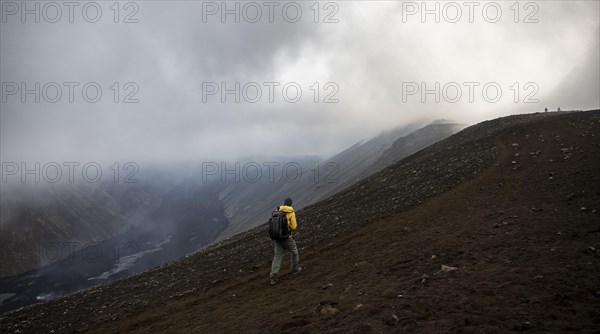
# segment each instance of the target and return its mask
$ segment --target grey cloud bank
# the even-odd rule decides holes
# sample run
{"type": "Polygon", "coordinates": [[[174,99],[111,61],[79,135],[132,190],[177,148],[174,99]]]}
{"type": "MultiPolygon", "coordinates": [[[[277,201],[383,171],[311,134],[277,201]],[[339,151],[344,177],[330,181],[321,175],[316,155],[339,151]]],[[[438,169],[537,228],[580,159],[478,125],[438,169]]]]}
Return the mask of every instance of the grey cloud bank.
{"type": "MultiPolygon", "coordinates": [[[[35,22],[35,13],[23,17],[2,0],[0,63],[3,99],[1,105],[1,161],[171,161],[221,159],[268,154],[312,154],[329,155],[381,130],[422,119],[444,118],[471,123],[511,113],[539,111],[545,108],[596,108],[600,105],[599,34],[599,3],[595,1],[561,1],[520,3],[516,8],[513,2],[482,2],[473,8],[472,23],[466,4],[458,1],[463,16],[455,23],[447,22],[457,17],[447,2],[439,2],[438,24],[435,14],[408,14],[413,2],[362,1],[346,2],[304,2],[282,2],[273,9],[273,23],[269,22],[268,5],[258,1],[263,16],[255,23],[254,7],[243,11],[245,3],[227,2],[228,9],[240,5],[240,22],[236,24],[234,15],[207,14],[214,2],[178,1],[131,2],[135,7],[110,8],[113,2],[98,2],[103,14],[95,24],[85,21],[95,14],[91,7],[85,17],[80,14],[85,2],[75,9],[72,24],[64,11],[61,20],[53,24],[44,20],[52,15],[52,7],[35,22]],[[23,89],[36,90],[35,82],[40,82],[39,93],[23,94],[23,89]],[[302,15],[295,23],[295,4],[301,7],[302,15]],[[208,86],[220,88],[215,94],[205,92],[208,86]],[[237,94],[222,91],[235,89],[239,82],[237,94]],[[138,23],[123,23],[136,18],[138,23]],[[287,15],[280,12],[287,5],[287,15]]],[[[436,10],[434,1],[425,9],[436,10]]]]}

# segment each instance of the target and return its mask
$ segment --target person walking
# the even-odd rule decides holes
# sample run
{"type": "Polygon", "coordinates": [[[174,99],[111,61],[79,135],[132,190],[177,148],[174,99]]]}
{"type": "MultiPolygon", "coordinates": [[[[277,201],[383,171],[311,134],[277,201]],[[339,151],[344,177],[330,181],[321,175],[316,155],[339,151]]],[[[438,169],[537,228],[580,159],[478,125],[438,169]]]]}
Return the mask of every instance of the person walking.
{"type": "Polygon", "coordinates": [[[297,229],[296,215],[292,206],[292,199],[288,197],[284,201],[283,205],[278,207],[276,211],[284,212],[286,217],[287,223],[289,230],[289,237],[283,240],[273,240],[274,248],[274,257],[273,257],[270,275],[270,284],[275,285],[278,281],[277,275],[278,275],[280,269],[282,258],[286,250],[290,252],[291,256],[291,270],[292,274],[299,274],[303,268],[298,266],[299,258],[299,254],[295,240],[292,233],[297,229]]]}

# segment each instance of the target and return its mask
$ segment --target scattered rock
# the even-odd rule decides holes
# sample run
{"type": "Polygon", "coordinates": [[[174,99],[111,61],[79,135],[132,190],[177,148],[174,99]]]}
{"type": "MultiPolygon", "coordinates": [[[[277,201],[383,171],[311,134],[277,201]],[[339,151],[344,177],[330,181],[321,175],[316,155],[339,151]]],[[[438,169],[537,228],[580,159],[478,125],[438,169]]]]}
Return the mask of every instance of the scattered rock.
{"type": "Polygon", "coordinates": [[[372,267],[372,264],[366,261],[362,261],[354,264],[355,268],[365,268],[372,267]]]}
{"type": "Polygon", "coordinates": [[[386,324],[389,326],[397,326],[399,322],[399,318],[394,314],[393,313],[387,321],[386,319],[386,324]]]}
{"type": "Polygon", "coordinates": [[[334,315],[340,312],[340,310],[330,305],[324,305],[320,310],[320,314],[325,315],[334,315]]]}
{"type": "Polygon", "coordinates": [[[504,226],[507,226],[508,224],[508,222],[504,221],[500,223],[496,223],[495,222],[494,227],[497,228],[504,226]]]}
{"type": "Polygon", "coordinates": [[[562,147],[561,152],[564,154],[568,153],[572,151],[572,148],[563,148],[562,147]]]}
{"type": "Polygon", "coordinates": [[[516,324],[513,326],[513,330],[516,331],[526,331],[530,329],[531,329],[531,323],[528,321],[526,321],[520,324],[516,324]]]}
{"type": "Polygon", "coordinates": [[[430,277],[429,275],[425,274],[423,274],[421,278],[417,280],[417,281],[413,287],[414,288],[420,286],[425,286],[425,285],[430,277]]]}
{"type": "Polygon", "coordinates": [[[449,272],[454,271],[458,269],[457,267],[453,267],[444,265],[441,265],[440,272],[449,272]]]}

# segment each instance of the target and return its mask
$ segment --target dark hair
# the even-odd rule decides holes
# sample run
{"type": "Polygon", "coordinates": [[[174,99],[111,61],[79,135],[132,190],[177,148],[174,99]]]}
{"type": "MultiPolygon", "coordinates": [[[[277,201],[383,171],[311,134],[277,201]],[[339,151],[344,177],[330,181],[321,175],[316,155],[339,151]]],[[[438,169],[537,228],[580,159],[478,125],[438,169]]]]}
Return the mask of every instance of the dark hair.
{"type": "Polygon", "coordinates": [[[288,197],[288,199],[287,197],[284,201],[284,205],[287,206],[291,206],[293,202],[292,203],[292,199],[288,197]]]}

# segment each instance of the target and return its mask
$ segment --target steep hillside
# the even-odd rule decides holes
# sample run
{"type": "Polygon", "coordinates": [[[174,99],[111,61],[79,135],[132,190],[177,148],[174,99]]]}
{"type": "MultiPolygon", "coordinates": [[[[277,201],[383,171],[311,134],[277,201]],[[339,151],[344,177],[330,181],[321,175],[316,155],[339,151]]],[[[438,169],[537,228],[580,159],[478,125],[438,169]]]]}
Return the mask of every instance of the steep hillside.
{"type": "MultiPolygon", "coordinates": [[[[400,137],[387,145],[377,154],[370,154],[375,157],[365,165],[360,154],[356,154],[352,160],[362,162],[360,167],[344,164],[346,167],[342,172],[348,176],[339,178],[339,182],[335,182],[332,189],[328,189],[318,199],[327,197],[379,171],[424,148],[448,137],[458,132],[466,127],[466,125],[449,122],[443,122],[439,121],[423,127],[400,137]]],[[[347,159],[342,159],[335,157],[330,161],[344,161],[347,159]]],[[[312,201],[311,204],[317,201],[312,201]]]]}
{"type": "MultiPolygon", "coordinates": [[[[258,182],[230,182],[224,182],[222,197],[230,225],[221,235],[220,240],[264,223],[265,213],[274,209],[273,204],[281,202],[282,198],[292,197],[298,210],[334,194],[413,153],[452,135],[462,129],[464,125],[446,122],[437,122],[429,125],[412,124],[382,133],[367,141],[358,143],[325,161],[307,157],[294,160],[278,161],[279,165],[274,169],[277,173],[275,181],[268,179],[265,174],[258,182]],[[298,180],[286,179],[280,175],[286,163],[296,163],[301,167],[302,175],[298,180]]],[[[291,168],[291,175],[295,175],[295,169],[291,168]]]]}
{"type": "Polygon", "coordinates": [[[447,122],[443,123],[438,122],[430,124],[395,141],[390,148],[386,150],[374,165],[370,167],[365,177],[384,168],[395,162],[428,146],[452,135],[458,132],[466,127],[467,125],[447,122]]]}
{"type": "Polygon", "coordinates": [[[196,251],[218,238],[246,230],[263,222],[265,217],[282,198],[293,196],[297,209],[314,202],[330,193],[334,193],[346,187],[358,177],[364,177],[412,152],[444,138],[458,130],[455,124],[439,123],[420,128],[421,124],[413,124],[383,133],[365,142],[361,142],[327,161],[315,156],[250,158],[223,166],[217,165],[221,170],[209,175],[198,167],[205,164],[191,163],[172,166],[145,166],[136,176],[138,183],[116,183],[107,181],[96,184],[62,184],[31,187],[24,185],[16,188],[23,196],[15,196],[17,192],[4,190],[6,195],[2,197],[3,248],[2,275],[0,279],[0,313],[64,295],[130,275],[196,251]],[[262,173],[256,182],[251,181],[253,169],[245,166],[262,166],[262,173]],[[288,164],[292,167],[287,179],[282,173],[288,164]],[[89,262],[86,253],[99,257],[89,262]],[[294,165],[300,168],[300,175],[295,175],[294,165]]]}
{"type": "Polygon", "coordinates": [[[94,332],[310,332],[502,332],[527,330],[540,333],[569,331],[589,333],[600,331],[598,277],[600,273],[600,219],[598,209],[600,201],[600,111],[512,116],[481,123],[408,157],[336,195],[307,207],[299,213],[300,230],[297,236],[304,272],[299,276],[283,275],[278,285],[270,287],[267,280],[272,248],[263,226],[241,234],[185,258],[132,277],[10,313],[0,318],[1,332],[89,331],[94,332]]]}
{"type": "Polygon", "coordinates": [[[122,233],[131,227],[134,222],[123,214],[118,200],[93,185],[83,184],[75,186],[71,185],[60,186],[21,186],[9,193],[2,193],[2,224],[0,224],[0,242],[2,246],[2,260],[0,268],[0,277],[12,275],[59,260],[68,255],[68,247],[46,257],[42,250],[52,244],[62,248],[65,242],[69,242],[73,245],[83,245],[111,238],[122,233]]]}
{"type": "MultiPolygon", "coordinates": [[[[193,179],[180,184],[164,194],[153,215],[145,214],[146,219],[137,226],[133,226],[119,234],[76,248],[78,244],[74,242],[61,241],[45,245],[35,252],[19,249],[7,254],[30,254],[38,259],[52,256],[54,260],[49,264],[14,276],[0,277],[0,314],[13,309],[70,294],[80,290],[135,274],[194,252],[213,241],[228,224],[222,206],[214,189],[193,179]]],[[[140,197],[134,196],[124,202],[134,202],[140,197]]],[[[106,206],[99,202],[97,211],[102,211],[106,206]]],[[[77,202],[65,201],[71,205],[77,202]]],[[[37,236],[33,235],[31,239],[36,240],[37,236]]],[[[142,214],[148,210],[141,210],[142,214]]]]}
{"type": "MultiPolygon", "coordinates": [[[[162,239],[179,230],[186,230],[189,224],[205,224],[206,228],[197,228],[191,238],[202,241],[202,245],[215,240],[222,230],[222,223],[229,227],[223,235],[229,235],[251,228],[263,222],[264,212],[271,210],[273,205],[289,193],[306,205],[306,198],[315,201],[325,192],[318,189],[325,183],[324,189],[332,190],[335,185],[327,182],[334,171],[325,170],[323,159],[315,156],[300,157],[280,157],[248,159],[238,162],[242,167],[247,163],[265,162],[278,164],[273,170],[276,175],[270,180],[267,167],[261,164],[263,174],[259,182],[252,182],[219,173],[206,181],[198,162],[164,165],[142,164],[134,176],[136,183],[113,182],[112,178],[108,177],[97,183],[22,184],[18,182],[2,184],[0,228],[0,241],[2,245],[2,261],[0,265],[0,277],[17,275],[65,259],[73,251],[102,242],[110,241],[121,236],[132,228],[163,231],[162,239]],[[183,189],[190,189],[190,181],[194,184],[192,192],[198,192],[200,187],[208,187],[206,193],[218,187],[220,203],[212,201],[212,194],[203,200],[183,194],[183,189]],[[282,169],[288,163],[300,165],[302,174],[299,180],[282,179],[282,169]],[[216,224],[210,221],[215,211],[224,210],[231,223],[226,219],[216,224]],[[44,253],[48,247],[60,248],[57,255],[46,256],[44,253]],[[194,209],[186,199],[200,204],[201,210],[194,209]],[[200,221],[206,216],[210,219],[206,224],[200,221]],[[206,203],[211,203],[215,206],[208,209],[206,203]]],[[[374,161],[397,139],[418,128],[419,124],[412,124],[380,135],[347,151],[352,156],[368,156],[374,161]]],[[[347,157],[339,160],[346,167],[340,174],[343,180],[347,170],[362,171],[369,167],[370,159],[359,159],[347,157]]],[[[295,179],[295,169],[291,168],[290,177],[295,179]]],[[[153,240],[134,240],[141,243],[157,241],[153,240]]],[[[232,162],[227,168],[236,168],[232,162]]],[[[246,176],[252,177],[250,170],[246,176]]]]}
{"type": "Polygon", "coordinates": [[[135,175],[139,182],[135,183],[114,182],[110,176],[97,183],[88,183],[78,180],[74,183],[60,182],[51,184],[7,183],[2,184],[0,200],[1,213],[0,224],[0,241],[2,245],[2,261],[0,265],[0,277],[11,276],[42,267],[68,257],[71,250],[78,250],[119,236],[131,229],[152,221],[152,215],[163,200],[163,196],[181,182],[180,174],[170,166],[170,174],[153,166],[141,169],[140,173],[135,175]],[[47,249],[51,249],[50,255],[45,254],[47,249]]]}
{"type": "Polygon", "coordinates": [[[322,183],[315,179],[315,172],[323,162],[321,158],[310,156],[303,156],[299,157],[279,157],[254,159],[240,162],[240,169],[251,164],[260,165],[262,176],[249,175],[255,171],[249,169],[247,179],[256,178],[257,182],[242,179],[236,180],[232,177],[218,175],[217,179],[208,184],[220,189],[219,197],[224,207],[229,224],[218,239],[224,239],[230,236],[244,231],[261,224],[266,220],[263,213],[272,211],[275,203],[281,202],[281,198],[297,195],[306,192],[311,192],[322,183]]]}

